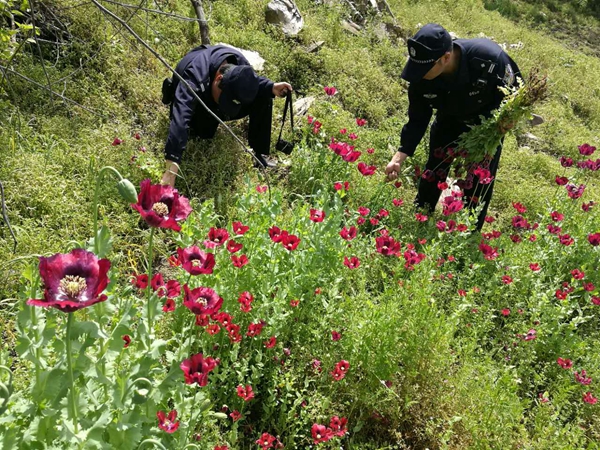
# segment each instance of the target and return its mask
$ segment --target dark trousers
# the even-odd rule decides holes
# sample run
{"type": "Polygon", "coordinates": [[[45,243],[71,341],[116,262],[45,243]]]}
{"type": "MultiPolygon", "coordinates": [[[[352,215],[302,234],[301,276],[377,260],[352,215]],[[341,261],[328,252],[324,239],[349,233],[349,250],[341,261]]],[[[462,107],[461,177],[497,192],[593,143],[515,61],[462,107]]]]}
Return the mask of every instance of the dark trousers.
{"type": "MultiPolygon", "coordinates": [[[[453,161],[447,160],[447,148],[456,148],[456,142],[460,134],[470,129],[466,123],[459,121],[440,121],[436,118],[431,128],[429,157],[424,170],[429,170],[427,179],[421,177],[419,182],[418,193],[414,203],[419,207],[424,207],[433,212],[442,192],[438,187],[438,182],[445,182],[453,161]]],[[[473,209],[482,203],[484,204],[477,221],[477,231],[483,227],[489,204],[491,199],[503,143],[501,142],[494,157],[486,167],[494,178],[490,184],[480,184],[477,176],[473,176],[471,186],[466,186],[463,190],[464,194],[463,199],[466,205],[473,209]]]]}
{"type": "MultiPolygon", "coordinates": [[[[273,101],[271,97],[258,98],[250,105],[243,106],[240,112],[237,116],[229,118],[224,116],[219,110],[212,109],[223,121],[237,120],[249,116],[248,144],[257,154],[264,155],[268,155],[270,151],[273,101]]],[[[198,105],[192,120],[190,127],[190,137],[194,137],[204,139],[210,139],[214,137],[219,124],[216,119],[206,111],[202,105],[198,105]]]]}

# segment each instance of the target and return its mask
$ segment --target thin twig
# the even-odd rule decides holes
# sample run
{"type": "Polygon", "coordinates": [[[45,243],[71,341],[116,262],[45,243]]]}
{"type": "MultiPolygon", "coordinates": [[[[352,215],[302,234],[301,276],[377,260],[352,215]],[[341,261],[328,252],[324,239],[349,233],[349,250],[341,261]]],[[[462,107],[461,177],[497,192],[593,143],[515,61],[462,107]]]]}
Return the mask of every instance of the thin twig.
{"type": "MultiPolygon", "coordinates": [[[[82,105],[79,103],[65,96],[58,93],[59,92],[52,91],[52,94],[87,111],[104,119],[108,117],[87,107],[82,105]]],[[[39,83],[24,75],[12,69],[0,65],[0,70],[7,71],[37,86],[47,90],[52,90],[44,85],[39,83]]]]}
{"type": "MultiPolygon", "coordinates": [[[[104,13],[116,20],[125,27],[138,42],[143,46],[156,58],[182,83],[205,110],[227,130],[240,145],[246,153],[250,154],[261,166],[262,164],[259,159],[255,156],[253,152],[249,150],[243,142],[235,133],[232,129],[228,126],[206,105],[187,81],[169,65],[163,57],[146,43],[132,28],[119,17],[111,11],[106,8],[96,0],[91,1],[104,13]]],[[[265,171],[264,175],[266,176],[269,187],[269,193],[271,189],[268,176],[265,171]]]]}
{"type": "Polygon", "coordinates": [[[209,34],[209,30],[208,23],[205,18],[205,14],[201,0],[190,0],[193,6],[199,21],[198,24],[201,37],[201,44],[206,45],[211,45],[209,34]]]}
{"type": "Polygon", "coordinates": [[[119,2],[112,0],[102,0],[104,2],[127,8],[134,8],[142,10],[148,12],[161,15],[167,16],[176,19],[184,21],[198,22],[202,20],[200,19],[187,17],[154,9],[144,8],[140,8],[135,5],[127,4],[119,2]]]}
{"type": "Polygon", "coordinates": [[[47,89],[50,93],[50,102],[53,109],[54,107],[54,98],[52,88],[52,84],[48,73],[46,67],[43,55],[39,44],[37,40],[37,30],[35,18],[35,0],[30,0],[31,18],[33,33],[33,37],[36,43],[36,45],[39,55],[43,71],[47,81],[48,85],[48,89],[47,89]]]}
{"type": "Polygon", "coordinates": [[[8,227],[14,241],[14,246],[13,253],[16,253],[18,242],[15,235],[13,231],[9,220],[7,214],[4,195],[4,190],[2,182],[0,180],[0,193],[2,208],[2,215],[8,227]]]}
{"type": "Polygon", "coordinates": [[[394,14],[391,9],[390,5],[388,4],[387,0],[381,0],[384,4],[385,5],[388,12],[392,17],[395,21],[396,19],[396,18],[394,14]]]}

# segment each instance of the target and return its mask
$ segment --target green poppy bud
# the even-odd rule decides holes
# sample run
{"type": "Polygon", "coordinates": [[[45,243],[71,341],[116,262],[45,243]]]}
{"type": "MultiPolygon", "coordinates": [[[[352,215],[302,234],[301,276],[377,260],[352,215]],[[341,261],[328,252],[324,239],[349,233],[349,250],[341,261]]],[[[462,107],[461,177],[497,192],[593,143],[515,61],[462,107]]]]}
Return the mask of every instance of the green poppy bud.
{"type": "Polygon", "coordinates": [[[120,194],[128,203],[137,203],[138,197],[137,191],[134,185],[127,179],[123,178],[122,180],[118,182],[117,187],[120,194]]]}

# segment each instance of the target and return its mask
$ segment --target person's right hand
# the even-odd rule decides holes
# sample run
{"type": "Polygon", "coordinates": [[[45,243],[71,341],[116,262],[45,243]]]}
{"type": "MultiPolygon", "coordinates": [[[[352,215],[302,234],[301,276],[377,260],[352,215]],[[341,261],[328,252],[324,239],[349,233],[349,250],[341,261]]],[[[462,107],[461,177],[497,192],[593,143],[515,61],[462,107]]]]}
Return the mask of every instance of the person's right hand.
{"type": "Polygon", "coordinates": [[[396,153],[386,167],[385,172],[387,181],[391,181],[396,180],[399,174],[401,166],[404,161],[408,156],[404,153],[400,152],[396,152],[396,153]]]}
{"type": "Polygon", "coordinates": [[[169,185],[172,187],[174,187],[177,174],[179,168],[178,164],[168,160],[166,162],[166,170],[163,175],[161,180],[161,184],[165,185],[169,185]]]}

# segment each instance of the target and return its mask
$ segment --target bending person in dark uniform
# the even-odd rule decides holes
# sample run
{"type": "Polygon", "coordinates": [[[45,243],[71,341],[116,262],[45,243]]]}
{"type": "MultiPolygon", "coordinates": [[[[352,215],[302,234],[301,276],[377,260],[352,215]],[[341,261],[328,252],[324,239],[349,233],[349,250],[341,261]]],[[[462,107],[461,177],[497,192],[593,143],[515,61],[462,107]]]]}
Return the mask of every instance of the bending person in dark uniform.
{"type": "MultiPolygon", "coordinates": [[[[480,116],[489,117],[500,105],[505,95],[497,88],[501,86],[514,86],[520,73],[516,63],[495,43],[487,39],[460,39],[453,41],[447,31],[438,24],[426,24],[413,38],[408,40],[409,59],[401,76],[410,83],[408,93],[409,98],[408,123],[403,127],[401,135],[401,146],[385,169],[388,180],[397,178],[401,165],[407,157],[412,156],[425,133],[435,108],[438,112],[431,127],[429,156],[426,166],[426,177],[421,177],[415,202],[418,207],[426,207],[432,213],[442,193],[437,184],[446,180],[451,163],[446,160],[446,150],[455,146],[458,137],[472,125],[481,123],[480,116]]],[[[477,230],[482,228],[492,194],[494,181],[483,186],[475,175],[464,187],[464,202],[472,206],[485,203],[477,221],[477,230]]],[[[502,142],[489,166],[491,177],[495,177],[502,148],[502,142]]],[[[515,124],[500,124],[500,132],[505,133],[515,124]]]]}
{"type": "MultiPolygon", "coordinates": [[[[180,61],[175,70],[181,77],[187,81],[206,105],[223,121],[234,120],[249,116],[249,126],[248,141],[262,167],[270,167],[274,165],[267,157],[270,151],[273,96],[284,97],[293,90],[290,84],[283,82],[276,83],[262,76],[257,76],[247,59],[237,50],[226,45],[208,46],[203,45],[192,50],[180,61]]],[[[162,183],[174,186],[178,169],[189,138],[194,137],[205,139],[213,138],[219,124],[192,95],[184,84],[175,77],[163,84],[163,103],[171,104],[169,133],[165,148],[166,170],[162,178],[162,183]]]]}

